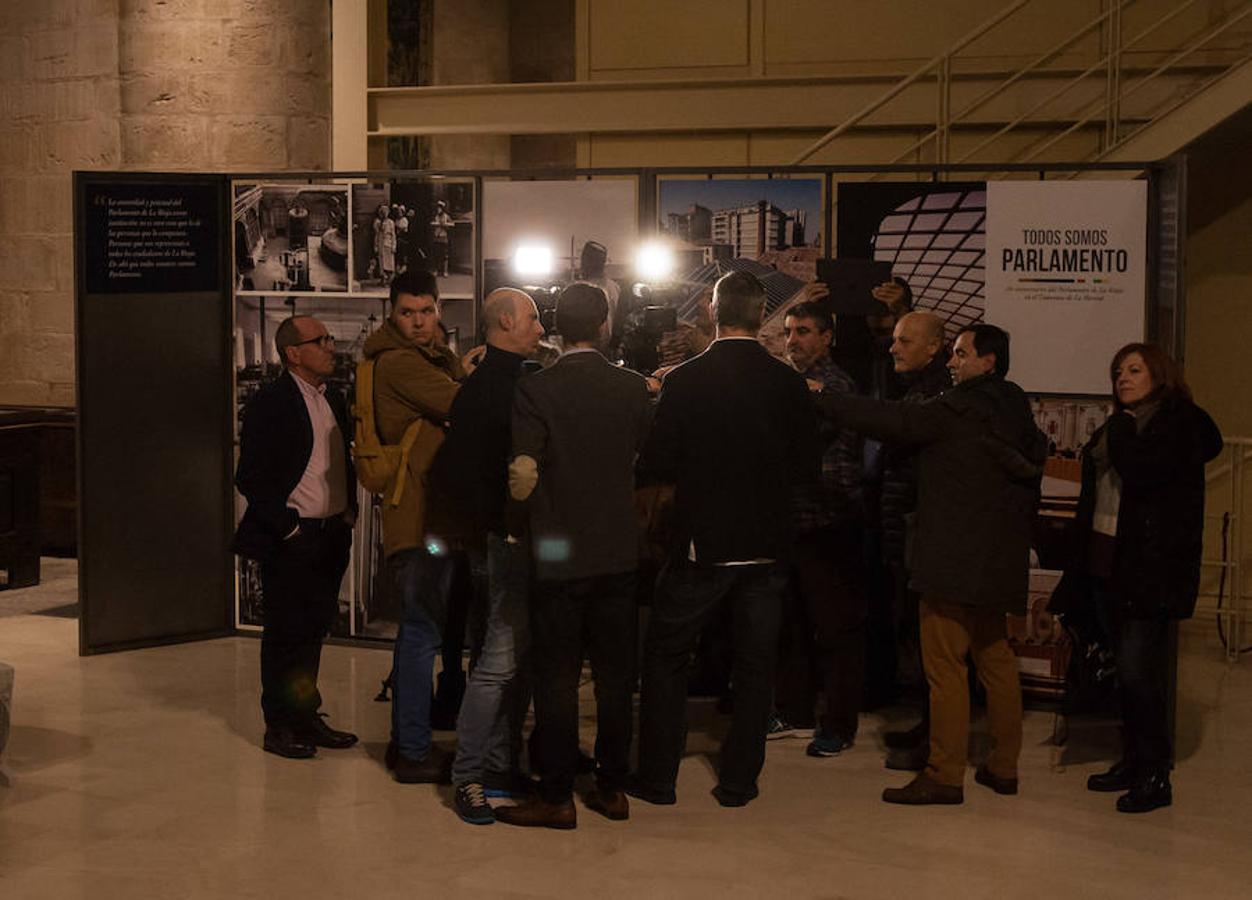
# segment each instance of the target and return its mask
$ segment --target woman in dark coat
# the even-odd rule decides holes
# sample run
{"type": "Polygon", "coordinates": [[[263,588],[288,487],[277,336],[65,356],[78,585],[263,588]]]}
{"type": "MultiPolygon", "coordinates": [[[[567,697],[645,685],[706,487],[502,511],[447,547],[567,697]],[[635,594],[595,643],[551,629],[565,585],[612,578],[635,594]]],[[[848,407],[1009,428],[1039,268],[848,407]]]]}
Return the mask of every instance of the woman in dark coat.
{"type": "Polygon", "coordinates": [[[1108,771],[1088,778],[1089,790],[1126,792],[1116,803],[1120,812],[1145,812],[1171,804],[1172,745],[1166,699],[1172,622],[1192,616],[1199,585],[1205,489],[1205,464],[1220,452],[1223,439],[1209,415],[1194,403],[1176,362],[1154,344],[1135,343],[1118,350],[1109,368],[1116,410],[1084,448],[1081,493],[1077,513],[1074,554],[1053,600],[1056,612],[1093,610],[1114,641],[1123,718],[1124,757],[1108,771]]]}

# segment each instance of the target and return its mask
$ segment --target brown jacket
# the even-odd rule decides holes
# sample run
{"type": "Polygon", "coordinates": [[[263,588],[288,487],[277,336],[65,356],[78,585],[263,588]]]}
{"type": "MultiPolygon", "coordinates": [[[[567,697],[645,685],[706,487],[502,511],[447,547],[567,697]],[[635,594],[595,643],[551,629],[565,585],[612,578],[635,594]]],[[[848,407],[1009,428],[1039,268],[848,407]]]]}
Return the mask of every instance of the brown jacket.
{"type": "Polygon", "coordinates": [[[407,480],[399,506],[383,506],[383,539],[385,556],[424,545],[427,528],[425,501],[425,482],[427,470],[444,438],[446,419],[463,374],[459,361],[446,347],[422,348],[405,339],[389,320],[366,340],[364,357],[375,360],[375,416],[380,439],[385,443],[399,443],[407,427],[417,418],[425,419],[409,456],[407,480]]]}

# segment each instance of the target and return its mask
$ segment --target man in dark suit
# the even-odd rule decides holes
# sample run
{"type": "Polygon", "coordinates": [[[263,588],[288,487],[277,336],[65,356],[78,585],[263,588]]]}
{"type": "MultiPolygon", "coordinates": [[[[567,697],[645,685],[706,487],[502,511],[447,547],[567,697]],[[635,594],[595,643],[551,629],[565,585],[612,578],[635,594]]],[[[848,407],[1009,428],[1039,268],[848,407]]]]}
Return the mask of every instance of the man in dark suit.
{"type": "Polygon", "coordinates": [[[676,485],[671,554],[659,577],[644,648],[639,768],[629,793],[659,805],[675,803],[675,785],[686,736],[686,684],[689,658],[702,628],[718,608],[728,603],[732,608],[734,711],[731,729],[722,747],[719,782],[712,793],[723,806],[743,806],[757,795],[771,705],[786,558],[793,543],[789,509],[793,488],[817,480],[819,458],[813,409],[803,376],[768,353],[757,340],[767,294],[758,279],[748,273],[734,272],[716,282],[713,304],[718,336],[706,351],[668,374],[661,391],[653,430],[640,462],[641,473],[651,480],[676,485]]]}
{"type": "Polygon", "coordinates": [[[248,504],[232,544],[235,553],[259,561],[263,601],[263,631],[261,649],[262,707],[266,724],[264,750],[289,758],[313,757],[317,747],[342,748],[356,744],[356,735],[330,728],[322,719],[317,681],[322,641],[337,614],[339,587],[348,563],[355,508],[355,480],[348,448],[349,425],[344,403],[325,383],[334,366],[334,340],[320,321],[308,316],[294,316],[281,323],[275,334],[276,349],[285,369],[283,375],[260,390],[244,410],[236,484],[248,504]]]}
{"type": "Polygon", "coordinates": [[[636,644],[635,572],[639,557],[633,500],[635,462],[649,423],[649,395],[644,377],[610,364],[599,350],[608,336],[608,304],[603,292],[593,285],[573,284],[564,289],[557,300],[556,325],[567,350],[554,366],[518,381],[514,402],[510,491],[513,500],[527,501],[538,582],[532,614],[532,649],[536,726],[533,766],[541,776],[538,797],[525,805],[496,809],[496,820],[517,825],[572,828],[577,824],[572,789],[578,766],[578,685],[585,643],[591,659],[597,701],[596,790],[587,797],[587,807],[617,821],[629,817],[628,801],[623,790],[629,770],[636,644]]]}

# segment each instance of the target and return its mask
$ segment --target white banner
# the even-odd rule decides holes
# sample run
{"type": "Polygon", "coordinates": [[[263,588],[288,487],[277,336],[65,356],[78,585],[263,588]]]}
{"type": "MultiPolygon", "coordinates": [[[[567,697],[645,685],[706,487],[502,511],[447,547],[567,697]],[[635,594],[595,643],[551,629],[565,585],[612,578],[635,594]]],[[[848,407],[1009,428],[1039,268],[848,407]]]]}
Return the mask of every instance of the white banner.
{"type": "Polygon", "coordinates": [[[1109,394],[1108,366],[1116,350],[1127,343],[1143,340],[1146,303],[1146,182],[1138,181],[993,181],[988,183],[986,234],[986,321],[1011,332],[1011,379],[1027,391],[1041,393],[1109,394]]]}

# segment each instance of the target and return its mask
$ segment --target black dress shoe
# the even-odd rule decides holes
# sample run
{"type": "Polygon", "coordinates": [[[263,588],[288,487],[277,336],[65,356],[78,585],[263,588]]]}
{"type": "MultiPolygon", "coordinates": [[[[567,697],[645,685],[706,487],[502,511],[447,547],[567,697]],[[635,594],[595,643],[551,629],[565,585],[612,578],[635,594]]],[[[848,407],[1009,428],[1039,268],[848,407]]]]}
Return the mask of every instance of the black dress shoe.
{"type": "Polygon", "coordinates": [[[924,719],[910,729],[899,731],[889,731],[884,733],[883,737],[885,746],[889,749],[896,750],[906,750],[920,746],[924,746],[928,743],[929,733],[928,722],[924,719]]]}
{"type": "Polygon", "coordinates": [[[929,746],[927,742],[910,748],[888,750],[884,765],[889,770],[922,772],[927,766],[929,746]]]}
{"type": "Polygon", "coordinates": [[[501,806],[494,810],[495,820],[508,824],[526,827],[543,827],[568,830],[576,828],[576,809],[572,799],[562,802],[550,803],[538,798],[521,805],[515,806],[501,806]]]}
{"type": "Polygon", "coordinates": [[[267,752],[291,759],[302,759],[315,757],[317,748],[313,743],[290,728],[285,727],[279,728],[267,728],[264,736],[263,749],[267,752]]]}
{"type": "Polygon", "coordinates": [[[1117,800],[1116,807],[1120,813],[1143,813],[1172,805],[1172,790],[1167,773],[1155,773],[1133,785],[1128,792],[1117,800]]]}
{"type": "Polygon", "coordinates": [[[331,749],[344,749],[355,745],[358,741],[357,736],[350,732],[337,730],[328,726],[324,720],[325,714],[318,713],[306,725],[301,731],[301,737],[320,747],[331,749]]]}
{"type": "Polygon", "coordinates": [[[1133,768],[1127,761],[1121,760],[1105,772],[1090,776],[1087,782],[1088,790],[1096,792],[1115,792],[1128,791],[1133,787],[1136,780],[1133,768]]]}
{"type": "Polygon", "coordinates": [[[676,794],[674,788],[657,788],[639,781],[637,777],[631,776],[628,780],[624,790],[630,796],[653,805],[674,805],[676,801],[676,794]]]}
{"type": "Polygon", "coordinates": [[[745,806],[759,795],[759,789],[755,786],[750,787],[747,791],[739,791],[727,789],[719,783],[710,791],[720,806],[728,808],[735,808],[745,806]]]}
{"type": "Polygon", "coordinates": [[[983,765],[977,769],[974,778],[977,783],[990,788],[998,794],[1005,795],[1014,795],[1018,793],[1019,784],[1017,777],[1009,778],[997,776],[992,773],[983,765]]]}
{"type": "Polygon", "coordinates": [[[901,788],[885,788],[882,795],[883,802],[907,805],[958,805],[963,803],[963,787],[943,784],[935,781],[923,772],[907,785],[901,788]]]}

